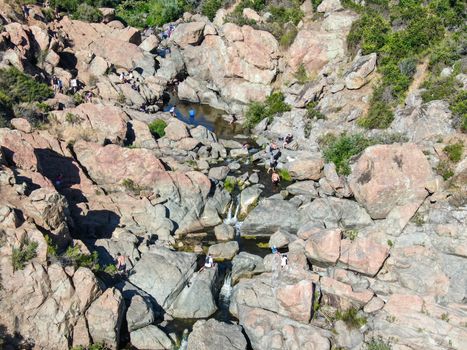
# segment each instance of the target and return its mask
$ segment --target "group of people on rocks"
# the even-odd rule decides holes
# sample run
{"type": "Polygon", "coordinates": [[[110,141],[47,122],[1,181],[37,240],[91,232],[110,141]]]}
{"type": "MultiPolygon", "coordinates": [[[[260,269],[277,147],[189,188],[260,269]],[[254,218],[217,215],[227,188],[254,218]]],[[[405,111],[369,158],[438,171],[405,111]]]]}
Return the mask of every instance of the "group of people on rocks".
{"type": "Polygon", "coordinates": [[[285,268],[287,266],[288,262],[288,257],[286,253],[282,254],[280,253],[275,245],[274,244],[271,248],[271,250],[273,254],[277,254],[277,256],[280,256],[281,262],[281,268],[285,268]]]}
{"type": "MultiPolygon", "coordinates": [[[[282,154],[280,148],[276,143],[273,142],[265,149],[269,156],[269,167],[267,172],[270,173],[271,171],[271,180],[274,185],[277,185],[280,181],[280,177],[276,170],[278,163],[278,161],[282,154]]],[[[285,149],[290,145],[293,140],[293,135],[289,133],[283,138],[283,144],[282,148],[285,149]]]]}
{"type": "MultiPolygon", "coordinates": [[[[51,85],[53,90],[55,94],[60,93],[64,93],[64,88],[63,81],[55,75],[53,75],[51,79],[51,85]]],[[[79,83],[78,79],[75,77],[71,79],[70,80],[68,93],[69,91],[72,95],[78,92],[79,88],[79,83]]]]}

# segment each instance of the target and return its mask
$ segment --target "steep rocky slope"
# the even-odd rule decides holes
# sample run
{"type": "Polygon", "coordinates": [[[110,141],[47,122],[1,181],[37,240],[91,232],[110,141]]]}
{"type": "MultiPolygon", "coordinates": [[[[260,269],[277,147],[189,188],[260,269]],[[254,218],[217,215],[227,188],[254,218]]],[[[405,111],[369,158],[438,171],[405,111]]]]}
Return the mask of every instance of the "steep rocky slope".
{"type": "MultiPolygon", "coordinates": [[[[8,348],[59,349],[123,348],[152,349],[337,349],[462,349],[467,343],[467,224],[466,137],[459,119],[459,105],[448,99],[425,99],[434,90],[421,82],[436,79],[429,57],[415,68],[414,82],[395,108],[387,130],[366,130],[359,120],[367,118],[375,107],[374,98],[385,77],[380,50],[352,52],[348,39],[362,15],[361,8],[334,0],[326,0],[314,7],[311,1],[286,3],[304,16],[283,26],[298,30],[289,47],[267,30],[273,6],[256,11],[244,7],[239,21],[234,6],[229,10],[219,9],[214,19],[188,12],[175,22],[168,39],[153,29],[139,30],[114,19],[114,9],[102,9],[102,23],[89,23],[60,15],[52,20],[48,8],[29,4],[25,14],[17,4],[0,0],[0,79],[0,116],[6,127],[0,129],[0,344],[8,348]],[[214,123],[203,126],[197,103],[224,110],[214,123]],[[281,183],[274,187],[270,179],[271,142],[282,148],[276,160],[281,183]],[[262,117],[247,136],[238,134],[240,123],[249,123],[255,107],[262,117]],[[54,75],[64,83],[64,91],[52,93],[37,82],[49,82],[54,75]],[[280,254],[259,250],[264,239],[288,256],[288,265],[282,267],[280,254]],[[127,274],[115,273],[118,255],[126,256],[127,274]],[[219,262],[212,268],[199,268],[208,252],[219,262]],[[173,116],[169,94],[181,100],[173,116]],[[80,81],[79,92],[68,91],[74,77],[80,81]],[[195,119],[181,115],[188,108],[198,109],[195,119]],[[294,139],[284,148],[283,137],[290,133],[294,139]],[[179,333],[180,324],[189,329],[189,335],[179,333]]],[[[461,93],[465,90],[465,52],[460,52],[454,64],[442,70],[461,93]]]]}

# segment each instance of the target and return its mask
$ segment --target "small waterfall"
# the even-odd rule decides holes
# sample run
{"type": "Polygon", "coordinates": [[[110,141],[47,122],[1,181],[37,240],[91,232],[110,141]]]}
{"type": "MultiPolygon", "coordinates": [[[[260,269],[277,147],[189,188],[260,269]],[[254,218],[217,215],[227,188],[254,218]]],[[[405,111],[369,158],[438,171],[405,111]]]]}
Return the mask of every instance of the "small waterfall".
{"type": "Polygon", "coordinates": [[[224,223],[228,225],[236,225],[238,221],[238,215],[240,208],[239,200],[237,205],[233,216],[232,217],[233,209],[233,205],[234,205],[233,201],[232,201],[229,208],[227,216],[224,220],[224,223]]]}
{"type": "Polygon", "coordinates": [[[181,343],[179,349],[180,350],[185,350],[187,349],[188,341],[188,331],[186,328],[183,333],[181,343]]]}
{"type": "Polygon", "coordinates": [[[222,308],[228,309],[230,303],[230,299],[232,292],[232,278],[230,270],[226,275],[224,279],[224,281],[219,294],[219,304],[221,304],[222,308]]]}

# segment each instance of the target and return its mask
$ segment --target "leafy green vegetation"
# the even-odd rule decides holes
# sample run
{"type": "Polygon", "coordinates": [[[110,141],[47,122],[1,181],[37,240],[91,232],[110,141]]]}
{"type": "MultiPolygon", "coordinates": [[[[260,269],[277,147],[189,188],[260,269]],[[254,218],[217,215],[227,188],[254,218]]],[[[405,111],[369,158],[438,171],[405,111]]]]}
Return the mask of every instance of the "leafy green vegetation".
{"type": "Polygon", "coordinates": [[[283,168],[281,169],[279,169],[278,172],[279,175],[281,180],[288,182],[290,182],[292,181],[292,177],[287,169],[283,168]]]}
{"type": "Polygon", "coordinates": [[[350,135],[344,134],[338,137],[334,135],[330,135],[324,142],[324,157],[327,162],[332,162],[335,164],[337,172],[340,174],[346,175],[350,174],[350,169],[349,162],[352,157],[359,154],[368,147],[376,143],[375,141],[360,134],[356,134],[350,135]]]}
{"type": "Polygon", "coordinates": [[[156,137],[156,138],[160,138],[164,136],[165,136],[165,128],[167,127],[167,123],[163,120],[161,119],[157,119],[155,120],[149,124],[149,129],[152,135],[156,137]]]}
{"type": "Polygon", "coordinates": [[[372,338],[368,344],[367,345],[367,350],[391,350],[392,348],[389,342],[385,342],[382,338],[372,338]]]}
{"type": "Polygon", "coordinates": [[[235,8],[233,12],[228,16],[228,21],[240,25],[249,25],[254,27],[254,28],[267,31],[274,35],[279,42],[281,46],[287,48],[292,44],[298,32],[296,27],[302,19],[304,15],[300,8],[302,1],[298,0],[292,0],[283,3],[263,0],[242,0],[235,8]],[[270,18],[265,22],[257,23],[256,21],[247,19],[243,17],[243,10],[246,8],[250,8],[260,13],[268,12],[270,14],[270,18]]]}
{"type": "Polygon", "coordinates": [[[320,145],[323,150],[325,159],[328,162],[332,162],[336,165],[336,169],[339,174],[346,175],[350,174],[350,169],[349,162],[351,158],[359,154],[368,147],[377,144],[390,144],[407,142],[407,138],[403,135],[396,133],[387,133],[372,137],[366,137],[361,134],[353,134],[349,135],[344,133],[339,136],[332,134],[327,134],[323,136],[318,140],[320,145]]]}
{"type": "Polygon", "coordinates": [[[56,257],[58,254],[58,249],[56,244],[54,244],[52,238],[48,235],[44,235],[44,238],[47,244],[47,256],[50,257],[56,257]]]}
{"type": "Polygon", "coordinates": [[[260,242],[256,244],[257,246],[258,247],[262,249],[269,249],[270,247],[268,242],[260,242]]]}
{"type": "Polygon", "coordinates": [[[349,328],[359,328],[366,324],[367,321],[365,317],[358,316],[358,310],[355,308],[350,308],[349,310],[343,311],[337,310],[335,315],[335,319],[344,321],[349,328]]]}
{"type": "Polygon", "coordinates": [[[266,118],[271,119],[275,114],[290,111],[291,107],[284,102],[284,95],[280,92],[275,92],[270,95],[264,103],[258,102],[253,102],[250,104],[246,113],[246,119],[244,125],[245,127],[250,129],[257,125],[261,121],[266,118]]]}
{"type": "Polygon", "coordinates": [[[446,146],[443,150],[446,154],[448,156],[449,160],[455,163],[459,162],[461,160],[464,149],[464,145],[460,140],[459,142],[446,146]]]}
{"type": "Polygon", "coordinates": [[[31,77],[14,68],[0,69],[0,127],[8,126],[9,120],[17,114],[27,118],[34,125],[37,119],[42,119],[43,115],[33,103],[42,101],[53,96],[53,91],[45,84],[38,82],[31,77]]]}
{"type": "Polygon", "coordinates": [[[446,161],[440,161],[437,167],[436,168],[437,173],[442,176],[445,181],[452,177],[454,175],[454,171],[453,171],[450,163],[446,161]]]}
{"type": "Polygon", "coordinates": [[[37,256],[38,242],[30,240],[30,239],[24,235],[20,241],[20,244],[18,248],[12,248],[12,264],[14,271],[22,270],[25,266],[27,262],[28,262],[37,256]]]}
{"type": "Polygon", "coordinates": [[[131,192],[135,195],[139,195],[142,189],[141,186],[140,186],[131,179],[129,178],[125,178],[122,182],[122,186],[126,189],[131,192]]]}
{"type": "Polygon", "coordinates": [[[214,18],[218,10],[222,7],[223,3],[223,0],[206,0],[203,2],[202,9],[202,14],[206,16],[212,21],[214,18]]]}
{"type": "Polygon", "coordinates": [[[368,128],[387,128],[392,121],[394,107],[402,101],[410,85],[418,63],[420,59],[428,54],[431,48],[436,56],[436,61],[452,60],[455,55],[447,52],[437,53],[433,48],[442,41],[447,30],[459,30],[464,25],[466,4],[462,1],[452,0],[435,0],[427,3],[419,0],[407,0],[396,2],[389,2],[384,0],[370,1],[368,6],[361,6],[347,0],[342,3],[360,13],[361,17],[353,23],[348,38],[349,49],[355,53],[359,47],[364,55],[374,52],[378,54],[379,71],[382,75],[381,84],[374,92],[368,113],[360,122],[361,126],[368,128]]]}
{"type": "Polygon", "coordinates": [[[227,192],[232,193],[234,190],[237,184],[237,180],[233,177],[230,176],[226,178],[224,182],[224,188],[227,192]]]}
{"type": "Polygon", "coordinates": [[[297,80],[299,84],[303,84],[307,83],[310,79],[308,75],[305,67],[303,63],[301,64],[300,64],[297,70],[294,75],[295,79],[297,79],[297,80]]]}
{"type": "Polygon", "coordinates": [[[358,236],[358,230],[354,229],[350,229],[343,232],[344,237],[351,240],[351,241],[355,240],[358,236]]]}
{"type": "Polygon", "coordinates": [[[183,0],[129,0],[122,3],[116,7],[117,16],[129,25],[140,28],[148,26],[160,26],[166,23],[174,21],[180,17],[187,8],[187,2],[183,0]]]}
{"type": "Polygon", "coordinates": [[[390,104],[390,98],[385,98],[385,93],[388,92],[388,88],[381,84],[379,87],[375,89],[370,103],[370,108],[366,116],[358,119],[358,125],[369,129],[379,128],[381,129],[389,127],[393,119],[393,111],[390,104]]]}
{"type": "Polygon", "coordinates": [[[101,12],[97,8],[87,4],[88,3],[83,3],[78,6],[76,11],[74,14],[74,18],[84,21],[91,22],[99,22],[101,21],[103,17],[101,12]]]}
{"type": "Polygon", "coordinates": [[[429,66],[430,72],[429,76],[422,86],[425,90],[422,94],[424,102],[441,99],[447,101],[453,114],[455,123],[463,132],[467,132],[467,91],[463,90],[463,85],[455,77],[460,73],[467,74],[467,69],[464,62],[466,53],[465,48],[467,44],[467,33],[466,30],[448,36],[444,40],[434,47],[430,56],[429,66]],[[446,67],[452,72],[442,72],[446,67]]]}
{"type": "Polygon", "coordinates": [[[68,262],[75,266],[80,267],[85,267],[90,269],[94,272],[99,271],[101,267],[98,262],[99,257],[97,251],[93,251],[91,254],[86,254],[82,253],[78,245],[73,246],[69,246],[65,252],[63,256],[68,262]]]}
{"type": "Polygon", "coordinates": [[[313,102],[308,103],[306,107],[307,111],[307,118],[311,120],[316,120],[325,119],[325,115],[318,110],[318,103],[317,101],[313,101],[313,102]]]}
{"type": "Polygon", "coordinates": [[[106,350],[110,349],[103,344],[101,343],[95,343],[97,344],[92,344],[87,347],[81,346],[83,345],[73,347],[71,350],[106,350]]]}

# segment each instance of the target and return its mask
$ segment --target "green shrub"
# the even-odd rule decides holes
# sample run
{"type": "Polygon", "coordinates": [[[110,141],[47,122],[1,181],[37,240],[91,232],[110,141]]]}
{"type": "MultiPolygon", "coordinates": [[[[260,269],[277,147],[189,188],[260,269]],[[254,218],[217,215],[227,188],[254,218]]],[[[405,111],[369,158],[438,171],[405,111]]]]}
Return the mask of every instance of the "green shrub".
{"type": "Polygon", "coordinates": [[[223,0],[205,0],[203,3],[202,10],[202,14],[206,16],[212,21],[214,18],[218,10],[222,7],[223,3],[223,0]]]}
{"type": "Polygon", "coordinates": [[[74,347],[70,350],[106,350],[110,349],[103,344],[101,343],[97,343],[89,345],[89,347],[85,347],[81,345],[79,346],[74,347]]]}
{"type": "MultiPolygon", "coordinates": [[[[54,96],[53,92],[48,85],[38,82],[31,77],[14,68],[10,68],[6,69],[0,69],[0,92],[7,96],[11,104],[17,104],[23,102],[39,102],[54,96]]],[[[2,100],[1,95],[0,100],[2,100]]]]}
{"type": "Polygon", "coordinates": [[[440,161],[436,169],[437,173],[441,176],[442,176],[445,181],[452,177],[454,174],[454,173],[449,162],[445,161],[440,161]]]}
{"type": "Polygon", "coordinates": [[[308,103],[307,106],[306,105],[307,113],[306,115],[308,119],[315,120],[325,119],[325,115],[318,110],[318,101],[315,101],[308,103]]]}
{"type": "Polygon", "coordinates": [[[339,310],[337,311],[335,316],[337,320],[341,320],[344,321],[349,328],[359,328],[366,324],[367,321],[366,318],[358,316],[358,310],[354,308],[349,309],[343,312],[339,310]]]}
{"type": "Polygon", "coordinates": [[[166,23],[174,21],[182,15],[187,5],[186,1],[182,0],[130,0],[122,3],[116,7],[117,16],[127,23],[128,25],[141,28],[148,26],[161,26],[166,23]]]}
{"type": "Polygon", "coordinates": [[[112,264],[110,264],[105,267],[103,271],[108,274],[112,276],[116,274],[118,271],[116,265],[112,264]]]}
{"type": "Polygon", "coordinates": [[[289,7],[279,6],[269,6],[268,9],[272,16],[272,21],[277,22],[283,24],[290,22],[296,26],[301,21],[305,14],[301,10],[298,5],[289,7]]]}
{"type": "Polygon", "coordinates": [[[226,178],[224,182],[224,188],[227,192],[232,193],[234,190],[237,184],[237,181],[234,177],[230,177],[230,176],[226,178]]]}
{"type": "Polygon", "coordinates": [[[307,83],[309,81],[309,77],[307,73],[306,69],[303,63],[301,63],[298,68],[296,72],[294,74],[295,79],[297,79],[298,83],[303,84],[307,83]]]}
{"type": "Polygon", "coordinates": [[[77,8],[76,12],[75,12],[73,17],[79,20],[96,23],[102,21],[103,16],[99,9],[85,3],[81,3],[77,8]]]}
{"type": "Polygon", "coordinates": [[[449,146],[444,147],[443,151],[445,152],[448,157],[452,162],[456,163],[460,161],[462,157],[464,148],[464,144],[461,142],[456,142],[458,143],[447,145],[449,146]]]}
{"type": "Polygon", "coordinates": [[[450,104],[450,108],[453,113],[454,113],[455,117],[459,118],[460,123],[460,127],[463,132],[467,132],[467,91],[463,90],[460,90],[454,97],[451,103],[450,104]]]}
{"type": "Polygon", "coordinates": [[[385,342],[382,338],[372,338],[370,342],[367,345],[367,350],[391,350],[392,348],[389,342],[385,342]]]}
{"type": "Polygon", "coordinates": [[[83,254],[80,250],[78,245],[73,246],[69,246],[65,252],[63,256],[67,261],[75,266],[88,268],[95,272],[100,270],[100,266],[98,262],[99,258],[97,251],[94,251],[90,254],[83,254]]]}
{"type": "Polygon", "coordinates": [[[279,169],[278,172],[279,175],[281,180],[288,182],[290,182],[292,181],[292,177],[287,169],[283,168],[281,169],[279,169]]]}
{"type": "Polygon", "coordinates": [[[266,118],[271,119],[275,114],[290,111],[291,107],[284,102],[284,95],[280,92],[274,92],[268,97],[264,103],[256,102],[251,103],[248,108],[246,113],[246,117],[244,125],[246,128],[250,129],[257,125],[261,121],[266,118]]]}
{"type": "Polygon", "coordinates": [[[136,195],[139,195],[142,190],[142,188],[131,179],[129,178],[127,178],[122,181],[122,186],[129,191],[136,195]]]}
{"type": "Polygon", "coordinates": [[[30,240],[26,236],[22,236],[24,237],[20,240],[20,244],[19,248],[12,248],[12,264],[14,271],[22,270],[25,266],[27,262],[28,262],[37,256],[37,252],[38,242],[30,240]]]}
{"type": "Polygon", "coordinates": [[[384,96],[385,92],[385,86],[381,84],[374,92],[370,104],[369,109],[367,114],[358,120],[358,125],[370,129],[376,129],[374,128],[382,129],[387,128],[392,122],[394,118],[393,112],[391,108],[391,102],[386,100],[384,96]]]}
{"type": "MultiPolygon", "coordinates": [[[[360,121],[362,126],[369,128],[385,128],[390,124],[394,107],[403,100],[415,73],[419,57],[426,54],[428,50],[432,48],[433,64],[437,65],[444,62],[453,62],[459,54],[452,48],[452,42],[441,45],[439,50],[433,49],[435,45],[439,45],[451,23],[455,22],[462,23],[455,15],[459,9],[465,10],[465,4],[459,5],[457,1],[443,0],[436,0],[432,2],[410,1],[391,2],[378,0],[370,2],[377,5],[375,10],[372,6],[362,6],[351,4],[351,1],[343,1],[344,6],[353,8],[361,14],[361,18],[354,22],[348,37],[349,48],[354,52],[360,47],[364,55],[373,52],[378,53],[379,70],[382,75],[382,82],[381,89],[386,92],[390,91],[391,99],[382,99],[383,95],[378,90],[374,92],[368,114],[364,119],[360,121]],[[391,23],[385,19],[387,10],[389,10],[391,23]]],[[[449,91],[451,81],[437,81],[443,83],[441,91],[436,91],[436,81],[431,92],[438,95],[449,91]]],[[[431,99],[436,99],[435,95],[431,99]]]]}
{"type": "Polygon", "coordinates": [[[164,136],[165,136],[165,128],[167,127],[167,123],[163,120],[161,119],[157,119],[155,120],[149,124],[149,129],[152,135],[156,137],[156,138],[160,138],[164,136]]]}
{"type": "Polygon", "coordinates": [[[284,48],[287,48],[291,46],[295,39],[298,33],[298,31],[295,26],[289,26],[281,36],[280,34],[279,42],[280,46],[284,48]]]}
{"type": "Polygon", "coordinates": [[[321,3],[324,0],[311,0],[312,6],[314,10],[315,11],[316,11],[318,7],[321,3]]]}
{"type": "Polygon", "coordinates": [[[44,236],[44,237],[47,244],[47,256],[50,257],[55,257],[59,254],[57,252],[58,250],[57,245],[53,243],[53,241],[51,237],[47,235],[44,236]]]}
{"type": "Polygon", "coordinates": [[[352,24],[350,32],[347,39],[348,45],[351,51],[355,52],[358,47],[361,47],[363,54],[368,54],[373,52],[377,52],[383,47],[386,42],[388,33],[390,32],[390,25],[382,16],[372,11],[366,13],[359,19],[352,24]]]}
{"type": "Polygon", "coordinates": [[[337,172],[340,174],[346,175],[350,174],[349,160],[354,156],[359,154],[368,147],[376,143],[374,140],[367,138],[360,134],[356,134],[350,135],[344,134],[338,137],[332,135],[325,141],[324,148],[324,157],[327,162],[332,162],[335,164],[337,172]]]}

